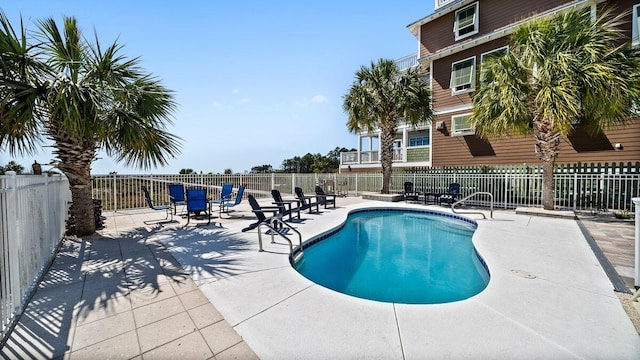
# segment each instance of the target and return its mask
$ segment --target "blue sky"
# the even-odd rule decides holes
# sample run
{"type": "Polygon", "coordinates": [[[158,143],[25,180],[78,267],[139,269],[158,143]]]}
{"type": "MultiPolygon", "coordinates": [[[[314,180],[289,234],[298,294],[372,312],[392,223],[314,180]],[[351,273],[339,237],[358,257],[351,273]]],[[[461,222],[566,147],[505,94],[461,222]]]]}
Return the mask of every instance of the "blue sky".
{"type": "MultiPolygon", "coordinates": [[[[144,171],[119,164],[103,155],[92,166],[92,174],[103,174],[113,171],[123,174],[143,173],[172,174],[183,168],[191,168],[199,172],[222,172],[229,167],[235,172],[243,172],[257,165],[268,164],[280,169],[283,160],[308,153],[326,154],[336,147],[357,147],[357,137],[346,129],[346,115],[342,109],[342,97],[348,90],[358,68],[382,57],[396,59],[417,52],[418,42],[405,26],[433,12],[433,0],[359,1],[327,1],[317,2],[295,1],[145,1],[30,0],[1,2],[0,7],[15,25],[21,16],[35,30],[35,20],[51,16],[59,22],[63,15],[76,16],[86,36],[92,36],[95,28],[102,44],[107,44],[116,39],[125,46],[123,53],[130,57],[141,57],[143,67],[162,80],[165,86],[174,91],[178,105],[170,131],[183,138],[182,152],[165,167],[144,171]]],[[[46,147],[36,156],[11,158],[7,152],[0,152],[0,165],[14,159],[27,168],[35,160],[47,164],[53,157],[46,147]]]]}

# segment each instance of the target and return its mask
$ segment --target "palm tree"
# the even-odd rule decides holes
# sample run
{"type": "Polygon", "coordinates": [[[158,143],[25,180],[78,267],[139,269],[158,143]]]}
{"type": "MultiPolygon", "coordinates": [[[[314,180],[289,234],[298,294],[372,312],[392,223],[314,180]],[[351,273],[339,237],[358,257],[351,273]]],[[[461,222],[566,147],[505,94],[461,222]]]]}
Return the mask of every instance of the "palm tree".
{"type": "Polygon", "coordinates": [[[119,161],[144,169],[166,164],[169,158],[179,153],[179,138],[164,130],[176,105],[171,91],[163,87],[159,81],[139,68],[138,58],[129,59],[120,54],[122,46],[115,42],[106,48],[101,46],[96,34],[93,41],[84,38],[75,18],[64,17],[61,30],[51,17],[38,21],[36,33],[29,37],[22,20],[17,34],[4,13],[0,14],[0,147],[7,148],[11,154],[34,154],[45,137],[53,141],[55,164],[68,178],[72,194],[72,209],[76,235],[81,236],[95,233],[95,225],[90,177],[91,164],[96,158],[96,152],[101,149],[119,161]]]}
{"type": "Polygon", "coordinates": [[[628,13],[613,17],[609,11],[604,11],[593,20],[589,8],[569,11],[552,18],[545,18],[534,20],[517,28],[512,35],[508,54],[490,59],[482,64],[479,89],[473,99],[474,110],[470,121],[480,136],[509,136],[515,134],[532,134],[536,142],[536,152],[542,163],[543,175],[543,207],[548,210],[554,210],[554,194],[553,169],[559,152],[560,138],[569,134],[579,125],[595,134],[614,125],[623,123],[634,117],[632,104],[638,104],[640,99],[640,53],[624,40],[624,35],[620,27],[628,13]]]}
{"type": "Polygon", "coordinates": [[[344,97],[343,109],[348,115],[347,128],[352,132],[357,133],[364,129],[370,131],[381,129],[380,150],[380,156],[383,178],[381,193],[388,194],[392,170],[393,152],[393,142],[395,138],[396,128],[402,120],[411,125],[417,125],[431,120],[433,116],[430,91],[418,67],[401,73],[394,61],[387,59],[381,59],[376,63],[372,62],[370,68],[363,66],[356,72],[354,81],[349,91],[344,97]]]}

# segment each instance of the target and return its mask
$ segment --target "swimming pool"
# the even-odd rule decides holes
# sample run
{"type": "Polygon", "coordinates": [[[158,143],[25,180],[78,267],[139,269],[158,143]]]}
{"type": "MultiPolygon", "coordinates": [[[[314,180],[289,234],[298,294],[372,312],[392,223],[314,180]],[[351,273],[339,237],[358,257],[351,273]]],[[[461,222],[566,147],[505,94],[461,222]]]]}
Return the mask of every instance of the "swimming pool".
{"type": "Polygon", "coordinates": [[[435,304],[463,300],[481,292],[489,283],[489,273],[485,263],[475,249],[471,240],[477,225],[474,221],[455,215],[435,211],[394,208],[381,209],[364,209],[352,211],[343,225],[337,229],[306,242],[303,260],[294,265],[296,270],[311,281],[339,292],[366,299],[388,302],[414,304],[435,304]]]}

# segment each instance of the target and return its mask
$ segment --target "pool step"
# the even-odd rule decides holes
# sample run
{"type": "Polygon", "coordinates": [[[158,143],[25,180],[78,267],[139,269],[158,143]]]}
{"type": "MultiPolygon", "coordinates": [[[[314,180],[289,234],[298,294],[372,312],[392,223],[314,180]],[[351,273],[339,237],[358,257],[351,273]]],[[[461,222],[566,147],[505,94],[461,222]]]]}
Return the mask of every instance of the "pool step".
{"type": "Polygon", "coordinates": [[[301,248],[296,248],[291,255],[291,258],[294,265],[303,259],[303,252],[301,248]]]}

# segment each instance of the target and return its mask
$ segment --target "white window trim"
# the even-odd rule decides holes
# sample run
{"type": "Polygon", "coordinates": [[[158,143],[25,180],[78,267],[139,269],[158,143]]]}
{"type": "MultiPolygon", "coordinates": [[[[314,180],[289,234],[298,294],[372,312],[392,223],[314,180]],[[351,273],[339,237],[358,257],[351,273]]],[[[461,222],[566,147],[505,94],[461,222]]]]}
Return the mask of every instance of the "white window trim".
{"type": "Polygon", "coordinates": [[[479,33],[479,2],[475,2],[475,3],[460,9],[455,12],[454,17],[454,26],[453,30],[455,35],[455,40],[457,41],[473,35],[479,33]],[[458,30],[458,14],[461,12],[466,10],[471,7],[475,7],[474,22],[474,30],[468,33],[462,34],[464,35],[459,35],[458,30]]]}
{"type": "Polygon", "coordinates": [[[510,52],[509,51],[509,46],[507,45],[505,46],[493,49],[489,51],[485,52],[481,54],[481,59],[480,61],[481,65],[484,61],[484,58],[492,53],[498,52],[499,51],[506,50],[506,53],[510,52]]]}
{"type": "Polygon", "coordinates": [[[632,39],[632,46],[636,46],[640,45],[640,28],[638,22],[638,17],[640,10],[640,4],[637,4],[633,6],[632,17],[632,31],[631,35],[632,39]]]}
{"type": "Polygon", "coordinates": [[[443,6],[448,4],[449,3],[453,1],[454,0],[435,0],[435,9],[436,9],[443,6]]]}
{"type": "MultiPolygon", "coordinates": [[[[485,60],[485,57],[490,55],[499,51],[505,51],[508,55],[509,50],[509,46],[508,45],[490,50],[481,54],[480,67],[481,75],[482,73],[482,67],[485,60]]],[[[479,76],[480,80],[479,80],[481,83],[482,75],[479,76]]]]}
{"type": "Polygon", "coordinates": [[[471,128],[457,130],[456,128],[455,130],[455,118],[458,118],[471,115],[471,113],[466,113],[464,114],[460,114],[451,116],[451,136],[460,136],[475,135],[475,129],[471,128]]]}
{"type": "Polygon", "coordinates": [[[450,84],[452,95],[457,95],[466,93],[471,92],[475,90],[476,76],[476,56],[471,56],[473,57],[466,58],[452,63],[451,68],[450,84]],[[456,64],[464,62],[472,60],[471,80],[469,88],[460,90],[456,90],[453,84],[453,78],[454,68],[456,64]]]}

